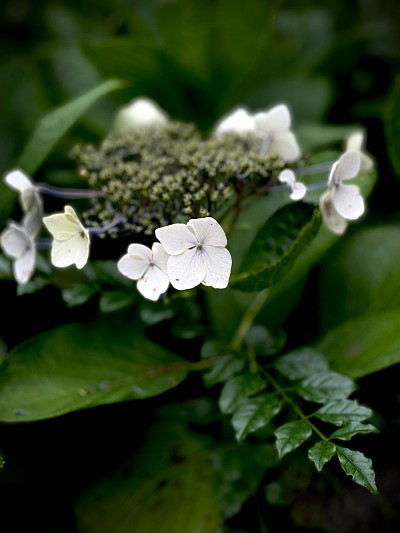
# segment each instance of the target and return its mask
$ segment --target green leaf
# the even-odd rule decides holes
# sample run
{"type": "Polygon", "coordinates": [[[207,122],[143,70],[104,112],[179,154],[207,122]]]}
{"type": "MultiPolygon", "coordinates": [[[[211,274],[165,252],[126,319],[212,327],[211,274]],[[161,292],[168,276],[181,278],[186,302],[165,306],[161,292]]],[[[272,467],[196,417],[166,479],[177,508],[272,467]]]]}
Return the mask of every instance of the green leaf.
{"type": "Polygon", "coordinates": [[[187,423],[180,418],[181,406],[169,406],[162,419],[153,424],[147,437],[136,455],[122,465],[108,477],[104,479],[83,494],[77,504],[76,513],[79,531],[90,531],[100,533],[152,533],[166,532],[183,533],[191,532],[206,533],[217,530],[222,524],[223,518],[217,502],[217,485],[214,470],[211,463],[212,451],[206,438],[189,431],[187,423]]]}
{"type": "Polygon", "coordinates": [[[353,378],[358,378],[388,367],[400,362],[400,337],[398,333],[400,328],[400,310],[392,310],[369,316],[364,316],[350,320],[340,325],[328,333],[315,347],[320,350],[331,360],[332,367],[339,372],[353,378]]]}
{"type": "Polygon", "coordinates": [[[345,399],[355,390],[356,386],[352,379],[332,371],[326,371],[313,374],[302,380],[298,389],[298,393],[306,400],[314,402],[323,403],[336,400],[345,399]]]}
{"type": "Polygon", "coordinates": [[[319,211],[312,206],[303,202],[298,202],[281,207],[264,225],[259,231],[245,256],[239,273],[231,277],[231,285],[235,288],[246,291],[257,291],[275,284],[290,270],[295,260],[316,235],[321,223],[319,211]]]}
{"type": "Polygon", "coordinates": [[[79,97],[56,109],[43,118],[39,123],[37,127],[19,159],[18,166],[29,174],[33,174],[40,166],[57,143],[73,124],[99,99],[103,96],[111,92],[124,87],[125,83],[118,80],[108,80],[97,86],[79,97]]]}
{"type": "Polygon", "coordinates": [[[354,435],[359,434],[364,434],[379,431],[373,425],[369,424],[364,424],[357,422],[350,422],[343,427],[335,431],[329,438],[331,439],[350,440],[354,435]]]}
{"type": "Polygon", "coordinates": [[[249,396],[253,395],[267,387],[265,381],[257,374],[248,373],[233,378],[227,382],[223,386],[219,400],[219,407],[224,414],[229,414],[234,412],[249,396]]]}
{"type": "Polygon", "coordinates": [[[303,420],[299,420],[284,424],[276,429],[275,433],[276,437],[276,446],[280,457],[282,457],[299,446],[312,435],[312,430],[309,424],[303,420]]]}
{"type": "Polygon", "coordinates": [[[326,422],[339,426],[343,424],[347,424],[353,422],[360,422],[372,416],[372,411],[370,408],[360,405],[354,400],[337,400],[325,404],[317,411],[313,415],[326,422]]]}
{"type": "Polygon", "coordinates": [[[308,452],[308,457],[315,465],[317,470],[321,471],[324,465],[335,455],[336,451],[336,445],[329,441],[320,441],[313,446],[308,452]]]}
{"type": "Polygon", "coordinates": [[[85,303],[96,293],[98,289],[96,286],[84,284],[77,284],[70,287],[66,288],[62,290],[62,298],[66,303],[68,307],[73,307],[81,305],[85,303]]]}
{"type": "Polygon", "coordinates": [[[354,482],[364,487],[373,494],[377,494],[378,493],[375,481],[375,474],[372,465],[372,461],[363,454],[361,452],[355,451],[336,445],[336,451],[341,465],[346,474],[353,478],[354,482]]]}
{"type": "Polygon", "coordinates": [[[235,353],[233,354],[226,354],[219,357],[216,363],[209,372],[205,373],[203,377],[206,386],[212,386],[218,383],[224,382],[232,378],[236,374],[240,373],[244,369],[246,362],[242,355],[235,353]]]}
{"type": "Polygon", "coordinates": [[[137,299],[137,294],[135,290],[117,289],[113,290],[106,291],[101,295],[100,302],[100,311],[103,313],[113,313],[121,310],[131,306],[137,299]]]}
{"type": "Polygon", "coordinates": [[[241,403],[238,409],[233,415],[232,420],[232,424],[235,430],[237,440],[241,441],[250,433],[254,432],[267,425],[272,418],[280,411],[281,405],[280,399],[275,393],[271,393],[252,398],[241,403]]]}
{"type": "Polygon", "coordinates": [[[344,144],[346,139],[356,129],[354,126],[344,125],[332,125],[317,123],[307,124],[303,123],[296,127],[296,134],[303,149],[304,150],[311,150],[316,148],[320,149],[322,144],[340,144],[341,148],[344,144]]]}
{"type": "Polygon", "coordinates": [[[105,319],[90,323],[65,325],[42,333],[17,346],[1,366],[0,379],[0,421],[22,422],[55,417],[71,411],[137,398],[145,398],[157,395],[175,386],[186,377],[189,367],[188,363],[146,338],[132,320],[109,316],[105,319]]]}
{"type": "Polygon", "coordinates": [[[3,467],[5,463],[4,458],[0,456],[0,468],[1,468],[3,467]]]}
{"type": "Polygon", "coordinates": [[[276,369],[283,375],[292,380],[302,379],[305,378],[311,374],[323,372],[327,371],[329,368],[329,364],[325,357],[319,352],[312,348],[307,347],[288,353],[283,356],[278,358],[275,364],[276,369]]]}
{"type": "Polygon", "coordinates": [[[393,167],[398,175],[400,176],[400,77],[397,77],[385,111],[385,130],[387,141],[388,150],[393,167]]]}

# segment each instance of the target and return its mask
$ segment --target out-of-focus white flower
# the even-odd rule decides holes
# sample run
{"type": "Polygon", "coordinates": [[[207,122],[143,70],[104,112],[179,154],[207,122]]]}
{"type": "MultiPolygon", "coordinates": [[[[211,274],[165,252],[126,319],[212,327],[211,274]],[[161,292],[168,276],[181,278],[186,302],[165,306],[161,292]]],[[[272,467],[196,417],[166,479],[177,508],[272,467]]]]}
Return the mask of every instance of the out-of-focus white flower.
{"type": "Polygon", "coordinates": [[[285,183],[290,187],[291,191],[290,198],[295,201],[302,199],[305,195],[307,191],[306,186],[302,183],[296,181],[296,177],[293,171],[289,169],[285,169],[279,174],[278,179],[281,183],[285,183]]]}
{"type": "Polygon", "coordinates": [[[362,131],[356,131],[347,138],[346,145],[346,151],[355,151],[359,153],[361,160],[360,170],[367,171],[371,170],[374,166],[373,160],[364,150],[364,135],[362,131]]]}
{"type": "Polygon", "coordinates": [[[152,249],[140,244],[131,244],[128,248],[128,253],[121,258],[117,265],[119,271],[128,278],[133,280],[137,280],[137,288],[144,297],[153,301],[158,300],[160,295],[168,290],[169,280],[167,273],[167,262],[169,255],[165,252],[160,243],[153,243],[152,249]]]}
{"type": "Polygon", "coordinates": [[[25,227],[13,222],[10,222],[7,228],[1,233],[0,240],[1,247],[6,256],[14,260],[13,265],[13,271],[15,279],[19,284],[24,284],[29,281],[34,271],[36,256],[35,244],[32,237],[25,227]]]}
{"type": "Polygon", "coordinates": [[[214,131],[213,136],[217,138],[222,138],[227,135],[234,134],[241,136],[246,136],[252,133],[255,133],[255,124],[254,117],[244,108],[238,108],[221,119],[217,124],[214,131]]]}
{"type": "Polygon", "coordinates": [[[114,131],[121,133],[134,130],[152,128],[165,127],[169,121],[169,117],[153,100],[143,97],[136,98],[128,105],[119,110],[115,118],[113,127],[114,131]]]}
{"type": "Polygon", "coordinates": [[[44,218],[43,221],[47,229],[53,236],[53,240],[51,252],[51,260],[54,266],[59,267],[66,267],[75,264],[78,269],[83,268],[86,264],[89,256],[90,240],[89,232],[81,223],[72,206],[65,206],[64,213],[53,214],[44,218]]]}
{"type": "Polygon", "coordinates": [[[225,247],[227,243],[227,238],[220,224],[214,219],[210,217],[192,219],[186,224],[174,224],[156,229],[156,236],[165,250],[170,256],[167,263],[167,271],[170,282],[176,289],[181,290],[189,289],[201,284],[220,289],[227,287],[230,275],[232,263],[231,255],[225,247]]]}
{"type": "Polygon", "coordinates": [[[25,230],[34,238],[39,233],[42,223],[43,209],[43,205],[41,197],[37,191],[35,186],[27,176],[22,171],[17,169],[10,172],[5,176],[4,180],[6,184],[18,192],[20,196],[20,202],[24,215],[22,224],[25,230]]]}
{"type": "Polygon", "coordinates": [[[354,178],[358,173],[360,169],[360,153],[353,151],[347,151],[332,167],[328,182],[328,190],[320,199],[320,207],[324,223],[334,232],[341,235],[345,230],[347,226],[347,220],[356,220],[365,212],[365,204],[360,192],[359,187],[355,185],[346,185],[342,182],[354,178]]]}
{"type": "Polygon", "coordinates": [[[292,162],[299,159],[301,152],[295,136],[290,130],[291,122],[291,118],[289,108],[284,104],[280,104],[267,111],[256,113],[254,119],[257,133],[263,136],[265,144],[267,145],[267,151],[275,153],[285,162],[292,162]]]}

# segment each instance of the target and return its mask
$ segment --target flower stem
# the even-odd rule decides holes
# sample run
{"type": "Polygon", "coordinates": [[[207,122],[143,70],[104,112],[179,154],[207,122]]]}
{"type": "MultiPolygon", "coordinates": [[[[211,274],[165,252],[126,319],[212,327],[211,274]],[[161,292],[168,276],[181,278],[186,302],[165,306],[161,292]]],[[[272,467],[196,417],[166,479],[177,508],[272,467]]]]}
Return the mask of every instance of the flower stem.
{"type": "Polygon", "coordinates": [[[115,219],[109,223],[103,226],[98,227],[94,227],[88,228],[89,233],[93,235],[98,235],[104,233],[110,229],[116,226],[121,223],[122,223],[126,221],[126,217],[122,216],[120,216],[115,219]]]}
{"type": "Polygon", "coordinates": [[[105,196],[105,192],[99,191],[84,189],[62,188],[43,183],[38,183],[35,187],[38,193],[46,194],[57,197],[61,198],[72,199],[84,199],[100,197],[105,196]]]}
{"type": "Polygon", "coordinates": [[[252,327],[254,320],[257,315],[266,301],[269,293],[269,289],[264,289],[258,293],[252,301],[244,314],[240,323],[232,339],[230,344],[230,348],[232,351],[236,351],[240,348],[244,338],[249,329],[252,327]]]}

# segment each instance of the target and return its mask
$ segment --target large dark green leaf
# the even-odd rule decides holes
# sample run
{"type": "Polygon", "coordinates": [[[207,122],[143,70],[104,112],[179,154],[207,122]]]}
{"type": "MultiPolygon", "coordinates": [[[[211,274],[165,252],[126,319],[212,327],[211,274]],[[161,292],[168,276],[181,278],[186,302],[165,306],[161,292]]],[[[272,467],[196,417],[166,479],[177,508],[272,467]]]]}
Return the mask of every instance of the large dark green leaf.
{"type": "Polygon", "coordinates": [[[275,284],[290,270],[294,261],[308,244],[314,239],[320,226],[320,216],[319,211],[309,204],[298,202],[281,207],[264,225],[259,231],[245,257],[238,274],[232,276],[231,283],[232,287],[247,291],[256,291],[275,284]]]}
{"type": "Polygon", "coordinates": [[[386,117],[385,130],[388,148],[393,167],[398,175],[400,176],[400,77],[398,77],[395,83],[386,108],[386,117]]]}
{"type": "Polygon", "coordinates": [[[38,335],[16,347],[0,367],[0,421],[29,421],[53,417],[75,410],[136,398],[145,398],[157,395],[175,386],[185,378],[190,365],[145,337],[135,325],[135,320],[128,321],[116,316],[92,323],[65,325],[38,335]]]}

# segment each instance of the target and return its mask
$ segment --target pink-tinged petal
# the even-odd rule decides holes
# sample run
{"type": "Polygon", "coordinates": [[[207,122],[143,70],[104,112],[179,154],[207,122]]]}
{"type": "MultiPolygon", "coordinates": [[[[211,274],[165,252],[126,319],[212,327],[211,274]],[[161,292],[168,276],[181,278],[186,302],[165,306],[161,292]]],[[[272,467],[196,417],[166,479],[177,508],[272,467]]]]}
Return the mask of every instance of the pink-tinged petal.
{"type": "Polygon", "coordinates": [[[144,245],[135,243],[128,246],[128,254],[136,259],[141,259],[145,261],[149,264],[153,259],[153,257],[152,250],[148,247],[144,245]]]}
{"type": "Polygon", "coordinates": [[[274,136],[272,140],[269,148],[271,152],[276,152],[281,159],[286,162],[293,162],[299,159],[301,152],[295,136],[292,132],[287,131],[287,132],[278,133],[274,136]]]}
{"type": "Polygon", "coordinates": [[[198,285],[203,281],[206,274],[205,260],[203,250],[195,249],[188,250],[179,255],[173,255],[168,259],[167,269],[169,280],[173,287],[179,290],[183,290],[192,288],[198,285]]]}
{"type": "Polygon", "coordinates": [[[137,284],[137,288],[142,295],[146,298],[154,301],[158,300],[159,296],[167,290],[169,285],[169,279],[167,275],[161,270],[156,266],[151,266],[142,278],[138,280],[137,284]]]}
{"type": "Polygon", "coordinates": [[[141,278],[149,268],[149,261],[139,256],[134,256],[129,253],[125,255],[118,261],[117,266],[118,270],[125,276],[133,280],[137,280],[141,278]]]}
{"type": "Polygon", "coordinates": [[[302,183],[300,182],[296,182],[291,185],[292,191],[291,195],[290,193],[290,198],[295,201],[302,199],[305,195],[307,191],[307,187],[302,183]]]}
{"type": "Polygon", "coordinates": [[[257,113],[253,116],[257,127],[260,131],[266,135],[286,131],[290,128],[291,120],[290,113],[288,107],[284,104],[280,104],[270,109],[269,111],[257,113]]]}
{"type": "Polygon", "coordinates": [[[202,284],[208,285],[214,288],[221,289],[226,288],[228,284],[231,271],[232,259],[229,252],[226,248],[210,247],[208,246],[202,249],[205,261],[206,269],[206,274],[202,284]]]}
{"type": "Polygon", "coordinates": [[[227,242],[227,239],[223,229],[217,221],[211,217],[203,217],[205,218],[192,219],[188,222],[188,226],[192,228],[196,237],[198,242],[204,246],[226,246],[227,242]]]}
{"type": "Polygon", "coordinates": [[[166,274],[167,272],[167,263],[170,256],[163,248],[161,244],[156,242],[152,244],[152,247],[153,261],[156,266],[166,274]]]}
{"type": "Polygon", "coordinates": [[[329,191],[320,197],[320,208],[324,224],[335,234],[342,235],[346,230],[348,226],[347,220],[337,213],[332,201],[332,195],[329,191]]]}
{"type": "Polygon", "coordinates": [[[353,185],[341,185],[333,192],[333,204],[337,212],[342,216],[348,220],[356,220],[364,213],[365,209],[364,201],[357,186],[353,185]]]}
{"type": "Polygon", "coordinates": [[[4,179],[7,185],[16,190],[20,192],[29,189],[33,189],[34,187],[33,183],[30,180],[21,170],[15,170],[10,172],[6,175],[4,179]]]}
{"type": "Polygon", "coordinates": [[[31,247],[20,257],[14,262],[13,266],[13,270],[14,276],[16,280],[19,284],[24,284],[28,282],[32,276],[34,271],[36,254],[35,253],[35,248],[31,247]]]}
{"type": "Polygon", "coordinates": [[[197,246],[198,242],[192,230],[185,224],[178,223],[155,229],[155,235],[168,255],[177,255],[189,249],[197,246]]]}

